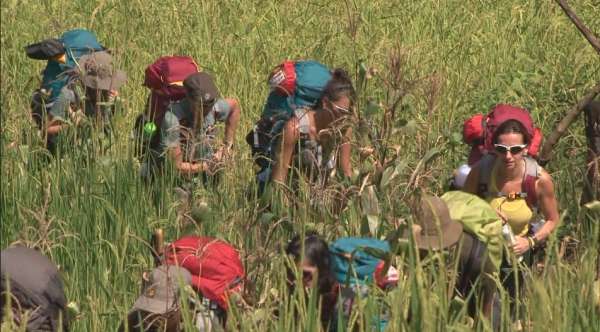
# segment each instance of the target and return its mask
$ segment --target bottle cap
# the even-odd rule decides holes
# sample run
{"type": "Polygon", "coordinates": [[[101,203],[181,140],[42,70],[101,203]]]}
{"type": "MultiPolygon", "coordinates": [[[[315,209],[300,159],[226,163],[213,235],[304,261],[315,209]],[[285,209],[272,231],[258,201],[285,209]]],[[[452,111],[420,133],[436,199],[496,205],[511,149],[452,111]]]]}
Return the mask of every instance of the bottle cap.
{"type": "Polygon", "coordinates": [[[145,124],[143,130],[143,136],[146,138],[152,138],[155,134],[157,130],[157,126],[152,122],[149,122],[145,124]]]}

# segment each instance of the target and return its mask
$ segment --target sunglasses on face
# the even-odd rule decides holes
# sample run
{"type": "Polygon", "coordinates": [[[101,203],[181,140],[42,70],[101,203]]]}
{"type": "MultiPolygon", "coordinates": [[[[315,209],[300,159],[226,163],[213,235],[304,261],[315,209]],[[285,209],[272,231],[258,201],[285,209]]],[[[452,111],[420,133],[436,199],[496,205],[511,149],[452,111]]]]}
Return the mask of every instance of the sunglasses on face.
{"type": "Polygon", "coordinates": [[[348,109],[341,107],[332,102],[331,104],[342,114],[346,114],[350,113],[348,109]]]}
{"type": "Polygon", "coordinates": [[[494,144],[494,149],[497,153],[504,154],[508,151],[513,155],[521,153],[525,148],[526,146],[525,144],[521,145],[506,146],[501,144],[494,144]]]}

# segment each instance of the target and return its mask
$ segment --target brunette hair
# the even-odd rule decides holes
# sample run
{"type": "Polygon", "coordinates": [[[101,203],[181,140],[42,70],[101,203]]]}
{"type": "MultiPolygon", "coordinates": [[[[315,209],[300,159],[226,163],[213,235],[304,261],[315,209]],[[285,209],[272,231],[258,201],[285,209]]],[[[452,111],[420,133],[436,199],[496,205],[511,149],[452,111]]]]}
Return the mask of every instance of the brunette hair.
{"type": "MultiPolygon", "coordinates": [[[[316,266],[318,271],[318,278],[317,283],[319,294],[322,294],[330,292],[334,284],[335,280],[331,266],[329,256],[328,244],[315,232],[310,231],[305,234],[303,240],[300,235],[296,235],[288,244],[286,250],[286,254],[291,255],[295,262],[299,262],[302,256],[301,250],[302,246],[302,239],[304,244],[304,258],[308,260],[310,264],[316,266]]],[[[293,271],[289,268],[287,268],[287,275],[288,279],[293,280],[295,276],[293,271]]]]}
{"type": "Polygon", "coordinates": [[[516,134],[521,134],[523,138],[523,144],[528,146],[531,144],[532,138],[528,132],[525,127],[520,121],[514,119],[510,119],[503,122],[497,127],[492,136],[491,140],[492,144],[497,144],[500,135],[513,133],[516,134]]]}
{"type": "Polygon", "coordinates": [[[342,96],[350,96],[353,89],[352,82],[347,73],[344,69],[337,68],[332,71],[332,77],[325,86],[323,90],[322,97],[327,97],[330,101],[335,101],[339,100],[342,96]]]}

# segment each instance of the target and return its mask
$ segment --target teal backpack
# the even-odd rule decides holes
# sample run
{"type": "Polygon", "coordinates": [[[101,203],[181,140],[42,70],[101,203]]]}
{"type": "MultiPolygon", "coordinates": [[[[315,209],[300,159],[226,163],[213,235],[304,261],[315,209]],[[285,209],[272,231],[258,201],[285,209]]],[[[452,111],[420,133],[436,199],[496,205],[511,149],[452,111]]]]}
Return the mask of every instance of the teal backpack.
{"type": "MultiPolygon", "coordinates": [[[[338,283],[342,284],[341,289],[338,293],[338,299],[330,326],[329,331],[338,331],[340,320],[345,328],[350,318],[351,310],[354,305],[357,294],[360,293],[363,299],[368,297],[368,285],[374,281],[383,263],[382,259],[376,257],[368,252],[378,252],[386,255],[390,253],[390,247],[389,242],[370,238],[364,238],[344,237],[339,239],[330,245],[329,250],[330,262],[338,283]]],[[[380,331],[384,329],[387,324],[387,316],[385,313],[386,307],[384,306],[381,314],[373,317],[372,324],[373,330],[380,331]]]]}
{"type": "MultiPolygon", "coordinates": [[[[287,61],[275,68],[269,77],[269,81],[272,90],[269,94],[260,119],[246,137],[246,142],[250,145],[253,156],[258,156],[256,163],[262,168],[268,166],[273,157],[278,135],[282,130],[286,122],[300,109],[305,109],[314,107],[320,99],[325,86],[332,76],[331,70],[323,64],[313,60],[306,60],[297,62],[287,61]]],[[[302,128],[309,128],[304,123],[301,127],[301,137],[309,135],[302,128]]]]}
{"type": "Polygon", "coordinates": [[[99,51],[106,51],[107,49],[100,44],[95,34],[91,30],[75,29],[67,32],[57,39],[50,39],[27,46],[26,51],[28,57],[38,60],[48,60],[43,73],[41,88],[45,90],[48,95],[48,102],[54,102],[60,93],[61,89],[70,82],[70,77],[69,72],[75,69],[81,56],[90,54],[99,51]],[[57,55],[63,55],[59,60],[57,55]]]}

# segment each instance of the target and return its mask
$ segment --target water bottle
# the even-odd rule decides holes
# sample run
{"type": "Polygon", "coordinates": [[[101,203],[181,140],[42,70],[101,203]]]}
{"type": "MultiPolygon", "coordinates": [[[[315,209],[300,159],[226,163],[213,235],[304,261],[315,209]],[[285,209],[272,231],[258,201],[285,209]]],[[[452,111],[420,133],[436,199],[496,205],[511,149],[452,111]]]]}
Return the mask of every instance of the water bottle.
{"type": "MultiPolygon", "coordinates": [[[[505,223],[502,228],[502,232],[505,239],[508,243],[514,243],[515,239],[514,235],[511,228],[508,224],[509,223],[505,223]]],[[[517,258],[518,262],[521,263],[523,259],[523,257],[522,255],[518,255],[517,258]]]]}
{"type": "Polygon", "coordinates": [[[466,164],[462,164],[458,169],[455,175],[453,183],[455,187],[459,189],[463,187],[465,183],[467,177],[471,169],[472,168],[468,165],[466,164]]]}
{"type": "Polygon", "coordinates": [[[154,122],[149,122],[145,124],[143,128],[143,134],[142,134],[144,142],[148,142],[153,138],[157,131],[157,127],[154,122]]]}

